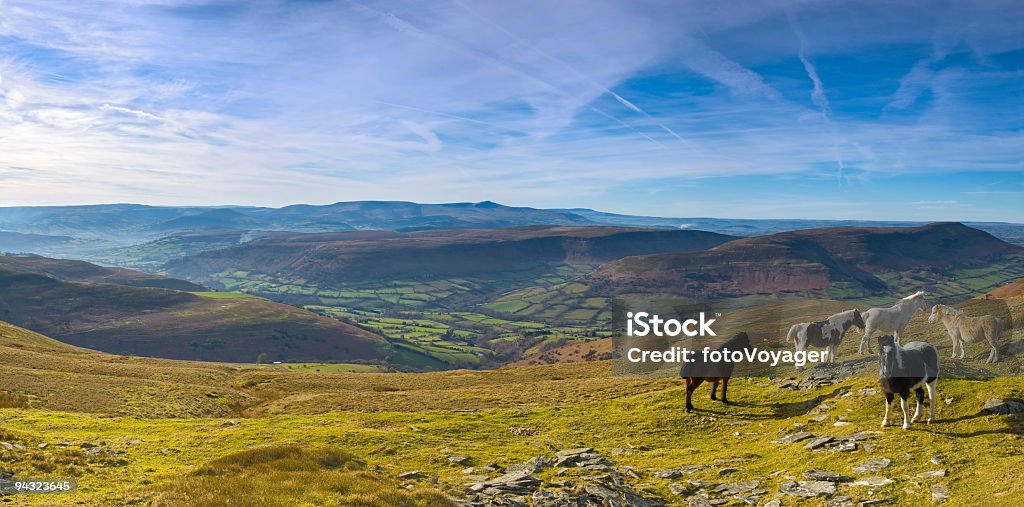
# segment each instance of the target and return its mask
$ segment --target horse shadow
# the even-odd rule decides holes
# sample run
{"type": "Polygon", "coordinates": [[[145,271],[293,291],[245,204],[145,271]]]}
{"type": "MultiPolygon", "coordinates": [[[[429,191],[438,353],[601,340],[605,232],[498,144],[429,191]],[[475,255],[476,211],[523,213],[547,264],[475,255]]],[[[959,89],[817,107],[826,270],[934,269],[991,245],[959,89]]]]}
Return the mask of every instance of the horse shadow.
{"type": "Polygon", "coordinates": [[[771,413],[756,412],[748,410],[765,406],[765,404],[753,403],[741,401],[730,401],[728,405],[719,401],[704,399],[713,405],[707,406],[694,405],[693,414],[712,415],[719,417],[752,420],[776,420],[782,418],[788,418],[806,415],[823,402],[840,396],[847,391],[843,388],[836,388],[830,393],[822,394],[806,400],[781,403],[770,403],[771,413]]]}
{"type": "MultiPolygon", "coordinates": [[[[1004,416],[1006,425],[1001,428],[980,430],[968,432],[943,431],[939,428],[935,428],[931,431],[936,434],[960,438],[966,438],[978,436],[998,434],[1003,434],[1024,435],[1024,419],[1019,415],[1004,416]]],[[[994,416],[993,414],[980,411],[974,414],[968,414],[953,418],[947,418],[937,419],[936,423],[953,423],[994,416]]]]}

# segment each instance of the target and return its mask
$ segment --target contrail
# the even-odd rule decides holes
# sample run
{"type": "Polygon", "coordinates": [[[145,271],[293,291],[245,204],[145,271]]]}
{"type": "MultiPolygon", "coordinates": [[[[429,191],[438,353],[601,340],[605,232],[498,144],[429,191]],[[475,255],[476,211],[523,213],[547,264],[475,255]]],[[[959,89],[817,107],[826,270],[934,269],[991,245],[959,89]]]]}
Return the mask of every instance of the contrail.
{"type": "Polygon", "coordinates": [[[824,122],[829,128],[833,154],[837,167],[837,181],[842,181],[845,165],[839,147],[838,133],[832,118],[832,110],[825,91],[823,83],[814,65],[807,57],[805,51],[805,40],[802,33],[799,29],[792,14],[787,9],[786,16],[799,44],[798,56],[813,86],[811,96],[811,101],[818,109],[824,122]]]}
{"type": "MultiPolygon", "coordinates": [[[[687,140],[634,103],[583,73],[568,63],[544,51],[528,41],[523,39],[503,26],[484,16],[477,11],[469,7],[459,0],[452,0],[455,4],[478,19],[492,26],[510,37],[517,43],[529,48],[537,54],[565,68],[603,93],[608,94],[618,102],[627,108],[651,120],[657,125],[671,135],[688,146],[693,151],[699,154],[701,153],[687,140]]],[[[621,124],[626,125],[621,120],[615,119],[621,124]]],[[[611,115],[601,112],[612,119],[611,115]]],[[[599,110],[592,107],[595,111],[599,110]]],[[[649,140],[651,138],[645,135],[649,140]]]]}

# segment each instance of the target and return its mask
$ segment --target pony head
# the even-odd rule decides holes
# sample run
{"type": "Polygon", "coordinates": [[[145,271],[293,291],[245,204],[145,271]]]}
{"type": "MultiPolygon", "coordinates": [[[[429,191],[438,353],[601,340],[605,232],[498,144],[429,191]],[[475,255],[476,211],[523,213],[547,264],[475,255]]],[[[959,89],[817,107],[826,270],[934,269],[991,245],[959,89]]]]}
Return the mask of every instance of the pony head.
{"type": "Polygon", "coordinates": [[[895,369],[897,360],[896,354],[897,348],[894,337],[891,335],[878,336],[878,344],[880,371],[880,376],[884,377],[891,376],[891,372],[895,369]]]}
{"type": "Polygon", "coordinates": [[[861,313],[858,308],[853,311],[853,317],[851,321],[852,324],[862,330],[867,326],[864,321],[861,313]]]}
{"type": "Polygon", "coordinates": [[[931,309],[930,315],[928,319],[928,323],[932,324],[936,323],[938,319],[938,314],[941,310],[938,305],[934,305],[931,309]]]}
{"type": "Polygon", "coordinates": [[[927,311],[927,303],[924,298],[925,292],[923,291],[918,291],[913,294],[903,298],[901,301],[914,305],[914,308],[921,311],[927,311]]]}
{"type": "Polygon", "coordinates": [[[748,334],[745,332],[740,332],[731,339],[730,342],[734,342],[734,345],[745,349],[751,346],[748,334]]]}

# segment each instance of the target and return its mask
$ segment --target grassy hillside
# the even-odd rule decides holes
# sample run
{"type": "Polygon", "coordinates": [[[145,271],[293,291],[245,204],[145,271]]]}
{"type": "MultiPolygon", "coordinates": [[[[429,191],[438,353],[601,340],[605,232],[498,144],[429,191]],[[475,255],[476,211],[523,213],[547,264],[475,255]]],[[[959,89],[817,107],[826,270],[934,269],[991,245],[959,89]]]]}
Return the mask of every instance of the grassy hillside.
{"type": "MultiPolygon", "coordinates": [[[[22,266],[11,263],[0,269],[0,319],[43,333],[69,343],[114,353],[185,359],[243,362],[272,361],[328,361],[383,360],[392,349],[382,337],[349,324],[298,308],[249,296],[212,293],[194,293],[117,283],[150,283],[147,278],[136,279],[131,270],[111,270],[117,277],[86,277],[76,271],[78,278],[110,280],[116,283],[75,282],[53,277],[72,278],[67,272],[41,268],[50,264],[64,267],[65,260],[34,264],[32,271],[12,271],[7,268],[22,266]]],[[[76,263],[82,273],[106,269],[86,263],[76,263]]],[[[162,285],[166,279],[155,277],[162,285]]]]}
{"type": "Polygon", "coordinates": [[[42,275],[64,281],[79,282],[93,282],[124,285],[135,287],[152,287],[188,291],[200,291],[205,290],[202,286],[186,281],[129,269],[105,267],[83,261],[32,256],[0,255],[0,270],[11,272],[42,275]]]}
{"type": "MultiPolygon", "coordinates": [[[[637,475],[627,480],[638,490],[660,498],[668,505],[684,505],[704,488],[716,499],[715,484],[757,481],[758,505],[780,496],[784,505],[822,505],[823,501],[782,494],[789,480],[804,480],[803,472],[819,469],[860,479],[880,475],[894,482],[879,487],[840,483],[835,496],[849,496],[856,501],[884,498],[897,505],[930,504],[934,485],[944,487],[950,497],[946,505],[972,505],[982,495],[990,506],[1009,505],[1024,493],[1024,462],[1016,456],[1024,431],[1021,416],[984,415],[978,411],[987,397],[1022,397],[1019,378],[940,380],[936,424],[878,431],[883,405],[874,379],[853,377],[827,386],[792,390],[781,380],[737,379],[730,388],[731,407],[708,400],[702,388],[693,414],[683,412],[683,388],[678,378],[612,378],[607,362],[502,369],[488,372],[455,371],[426,374],[299,373],[256,366],[217,365],[111,356],[70,347],[10,326],[0,325],[0,370],[8,399],[26,397],[28,406],[0,409],[0,439],[12,447],[0,446],[0,466],[22,476],[74,476],[80,481],[77,495],[16,497],[23,505],[227,505],[227,499],[253,499],[253,492],[266,491],[264,506],[351,500],[347,505],[453,505],[446,497],[464,497],[471,476],[497,477],[485,465],[510,466],[563,449],[586,446],[613,462],[610,469],[637,475]],[[858,435],[859,445],[851,452],[772,442],[799,430],[840,439],[858,435]],[[854,468],[872,458],[888,458],[892,464],[877,472],[859,472],[854,468]],[[680,478],[657,472],[689,465],[706,466],[680,478]],[[401,479],[398,474],[413,471],[418,479],[401,479]],[[236,406],[225,409],[224,396],[230,396],[236,406]],[[945,469],[943,477],[919,475],[945,469]],[[102,385],[88,376],[103,375],[102,385]]],[[[595,472],[570,466],[566,473],[553,466],[536,471],[544,490],[558,491],[563,480],[585,484],[595,472]]]]}

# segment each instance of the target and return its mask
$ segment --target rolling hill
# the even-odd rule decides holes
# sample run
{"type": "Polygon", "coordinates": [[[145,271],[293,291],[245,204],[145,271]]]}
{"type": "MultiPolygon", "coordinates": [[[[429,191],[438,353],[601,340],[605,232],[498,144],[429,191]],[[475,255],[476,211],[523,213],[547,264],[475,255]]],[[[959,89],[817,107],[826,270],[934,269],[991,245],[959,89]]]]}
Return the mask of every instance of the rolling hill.
{"type": "Polygon", "coordinates": [[[262,233],[251,231],[231,229],[207,229],[195,231],[179,232],[154,240],[139,244],[107,249],[88,255],[88,260],[108,265],[122,266],[153,271],[158,270],[166,263],[172,260],[209,251],[235,246],[249,239],[257,237],[262,233]]]}
{"type": "Polygon", "coordinates": [[[661,292],[700,297],[732,297],[761,294],[828,295],[838,298],[881,296],[917,288],[926,288],[940,296],[968,295],[1024,276],[1024,248],[1004,242],[984,232],[956,223],[937,223],[919,227],[903,228],[840,227],[788,232],[738,240],[701,252],[650,255],[627,258],[607,264],[584,278],[590,290],[600,293],[661,292]]]}
{"type": "Polygon", "coordinates": [[[391,350],[389,344],[381,337],[340,321],[287,305],[241,295],[181,291],[159,287],[170,286],[194,288],[195,284],[122,269],[109,269],[75,261],[64,261],[34,257],[0,257],[0,319],[53,337],[68,343],[113,353],[184,359],[238,362],[256,362],[258,357],[266,360],[321,361],[383,360],[391,350]]]}
{"type": "Polygon", "coordinates": [[[150,287],[170,289],[182,291],[202,291],[206,290],[203,286],[182,280],[121,268],[109,268],[78,260],[56,259],[37,256],[0,256],[0,270],[48,276],[58,280],[74,282],[93,282],[142,287],[150,287]]]}
{"type": "Polygon", "coordinates": [[[675,231],[596,227],[535,226],[497,229],[463,229],[408,232],[369,231],[348,233],[303,234],[287,233],[270,234],[235,247],[203,253],[167,263],[166,270],[175,276],[216,284],[218,273],[236,270],[273,275],[286,279],[329,286],[368,280],[379,281],[404,277],[422,279],[485,275],[492,273],[515,271],[556,264],[595,264],[631,255],[656,252],[684,252],[706,249],[736,238],[702,231],[675,231]]]}

